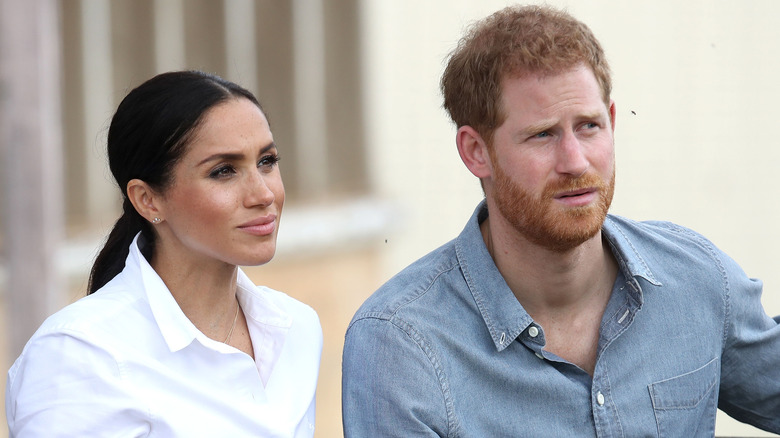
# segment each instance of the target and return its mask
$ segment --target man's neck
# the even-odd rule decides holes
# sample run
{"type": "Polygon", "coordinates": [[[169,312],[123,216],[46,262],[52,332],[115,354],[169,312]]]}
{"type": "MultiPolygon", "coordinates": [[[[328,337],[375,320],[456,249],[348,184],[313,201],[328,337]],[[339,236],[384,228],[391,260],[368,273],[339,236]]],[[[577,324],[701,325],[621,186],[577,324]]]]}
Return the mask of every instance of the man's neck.
{"type": "Polygon", "coordinates": [[[536,319],[548,314],[552,314],[559,318],[564,315],[573,314],[585,309],[591,309],[595,302],[603,302],[605,307],[604,294],[609,294],[617,273],[617,266],[613,256],[600,232],[584,243],[566,252],[553,251],[530,242],[513,230],[504,230],[500,225],[488,218],[482,223],[481,228],[484,240],[498,269],[514,294],[530,315],[536,319]]]}
{"type": "Polygon", "coordinates": [[[481,225],[483,238],[496,265],[509,287],[527,312],[545,331],[547,343],[546,349],[574,363],[592,375],[596,360],[599,328],[617,273],[617,264],[600,232],[584,243],[567,252],[556,252],[529,242],[513,230],[505,229],[488,218],[481,225]]]}

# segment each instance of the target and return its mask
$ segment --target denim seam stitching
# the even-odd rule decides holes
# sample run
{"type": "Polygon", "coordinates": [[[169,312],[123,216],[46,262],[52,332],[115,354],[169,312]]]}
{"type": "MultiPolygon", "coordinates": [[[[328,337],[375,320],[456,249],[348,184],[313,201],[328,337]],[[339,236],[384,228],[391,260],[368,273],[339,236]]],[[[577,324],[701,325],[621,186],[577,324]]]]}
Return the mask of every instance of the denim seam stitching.
{"type": "MultiPolygon", "coordinates": [[[[718,383],[718,378],[713,378],[705,391],[703,391],[701,397],[696,402],[682,405],[656,407],[655,397],[653,397],[653,404],[654,409],[660,411],[666,411],[687,410],[695,408],[701,404],[707,397],[707,393],[708,395],[718,383]]],[[[652,383],[649,385],[652,396],[656,395],[655,385],[675,380],[703,370],[712,364],[717,361],[717,357],[712,359],[703,366],[697,369],[687,373],[667,379],[652,383]]]]}
{"type": "Polygon", "coordinates": [[[425,339],[411,324],[400,318],[395,316],[388,320],[388,322],[406,334],[418,347],[425,355],[434,370],[441,391],[447,417],[448,436],[455,436],[457,425],[454,409],[454,404],[446,375],[435,353],[425,340],[425,339]]]}
{"type": "Polygon", "coordinates": [[[718,255],[712,243],[702,236],[684,227],[674,224],[669,224],[668,229],[678,233],[687,235],[690,239],[702,247],[716,265],[721,275],[723,291],[721,298],[724,308],[724,313],[721,349],[725,350],[728,338],[728,332],[730,324],[730,315],[731,311],[730,296],[730,284],[728,275],[721,259],[718,255]]]}
{"type": "Polygon", "coordinates": [[[617,407],[614,403],[614,400],[612,394],[612,389],[611,380],[609,377],[609,368],[605,366],[604,368],[603,375],[607,383],[607,389],[609,397],[608,400],[619,430],[620,430],[620,436],[625,436],[617,407]]]}
{"type": "Polygon", "coordinates": [[[403,307],[408,305],[419,299],[428,293],[441,276],[453,270],[458,266],[457,262],[452,262],[452,264],[447,266],[442,266],[440,270],[434,275],[432,277],[425,287],[420,289],[417,293],[412,295],[407,301],[403,303],[398,305],[396,309],[392,310],[390,314],[391,318],[396,316],[396,315],[403,307]]]}
{"type": "Polygon", "coordinates": [[[481,293],[475,294],[472,285],[474,282],[469,271],[465,256],[461,250],[460,240],[455,244],[455,250],[457,259],[468,288],[479,310],[481,315],[487,326],[494,344],[500,349],[505,346],[496,341],[496,329],[495,324],[483,301],[481,293]]]}
{"type": "Polygon", "coordinates": [[[359,320],[367,318],[371,318],[385,320],[389,321],[393,318],[406,306],[421,298],[428,293],[441,276],[457,267],[457,262],[452,265],[442,267],[440,271],[435,274],[430,281],[421,288],[417,288],[411,293],[411,297],[389,309],[385,310],[358,311],[354,316],[347,328],[347,332],[359,320]]]}
{"type": "Polygon", "coordinates": [[[611,218],[607,217],[607,219],[616,231],[621,235],[623,239],[626,243],[632,250],[634,254],[641,264],[645,271],[646,275],[648,275],[652,281],[658,283],[658,281],[653,274],[651,270],[645,261],[641,256],[637,250],[633,243],[627,236],[619,225],[614,221],[611,218]]]}

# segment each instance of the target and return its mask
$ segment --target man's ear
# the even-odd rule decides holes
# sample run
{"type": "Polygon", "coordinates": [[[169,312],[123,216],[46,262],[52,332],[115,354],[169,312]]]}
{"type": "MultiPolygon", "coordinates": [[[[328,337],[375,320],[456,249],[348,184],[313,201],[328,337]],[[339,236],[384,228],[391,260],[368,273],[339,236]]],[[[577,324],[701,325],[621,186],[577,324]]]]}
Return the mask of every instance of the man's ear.
{"type": "Polygon", "coordinates": [[[616,108],[614,100],[611,100],[610,103],[609,109],[609,113],[612,131],[614,136],[616,117],[616,108]]]}
{"type": "Polygon", "coordinates": [[[160,223],[164,218],[161,211],[158,209],[159,197],[146,182],[139,179],[131,179],[127,185],[127,192],[128,198],[138,213],[147,220],[154,224],[160,223]]]}
{"type": "Polygon", "coordinates": [[[480,179],[492,176],[492,168],[487,145],[480,134],[476,130],[470,126],[464,125],[457,130],[456,137],[456,142],[459,154],[462,160],[471,173],[480,179]]]}

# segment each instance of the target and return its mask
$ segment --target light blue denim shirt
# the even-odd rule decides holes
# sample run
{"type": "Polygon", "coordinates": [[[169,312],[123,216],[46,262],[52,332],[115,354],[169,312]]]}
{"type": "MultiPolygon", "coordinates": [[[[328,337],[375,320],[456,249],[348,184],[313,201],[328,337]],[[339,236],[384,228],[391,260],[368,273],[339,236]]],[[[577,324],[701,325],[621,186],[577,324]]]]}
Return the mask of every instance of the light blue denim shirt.
{"type": "Polygon", "coordinates": [[[637,222],[609,215],[602,229],[619,264],[619,273],[601,323],[598,356],[593,377],[580,368],[545,350],[545,329],[536,324],[513,295],[488,254],[478,225],[488,214],[482,202],[459,237],[412,264],[389,281],[361,306],[347,330],[343,361],[343,418],[346,437],[572,437],[712,437],[718,407],[737,419],[774,432],[780,432],[780,318],[768,318],[760,302],[762,282],[747,277],[739,266],[702,236],[687,229],[665,222],[637,222]]]}

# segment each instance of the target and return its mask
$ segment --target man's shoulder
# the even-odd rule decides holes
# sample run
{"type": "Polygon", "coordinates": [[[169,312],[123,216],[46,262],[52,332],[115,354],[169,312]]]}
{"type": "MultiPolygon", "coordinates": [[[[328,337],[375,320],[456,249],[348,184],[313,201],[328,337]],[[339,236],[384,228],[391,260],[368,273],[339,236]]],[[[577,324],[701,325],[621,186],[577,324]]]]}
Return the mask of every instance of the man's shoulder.
{"type": "Polygon", "coordinates": [[[353,321],[360,318],[369,317],[388,319],[403,309],[418,306],[426,306],[429,299],[436,299],[436,296],[444,291],[439,283],[452,274],[462,278],[453,240],[430,252],[409,265],[392,277],[371,295],[362,305],[356,313],[353,321]]]}
{"type": "Polygon", "coordinates": [[[647,220],[639,221],[616,215],[609,214],[605,222],[604,227],[608,235],[615,236],[619,236],[628,239],[644,241],[651,243],[662,241],[674,241],[679,243],[690,242],[699,245],[703,245],[710,246],[711,244],[703,235],[689,228],[670,221],[656,220],[647,220]]]}
{"type": "Polygon", "coordinates": [[[701,234],[687,227],[668,221],[653,220],[639,221],[615,215],[609,215],[605,221],[603,229],[607,238],[617,250],[629,259],[637,257],[649,263],[652,259],[661,264],[676,263],[685,263],[696,260],[700,262],[716,261],[720,264],[724,255],[713,243],[701,234]]]}

